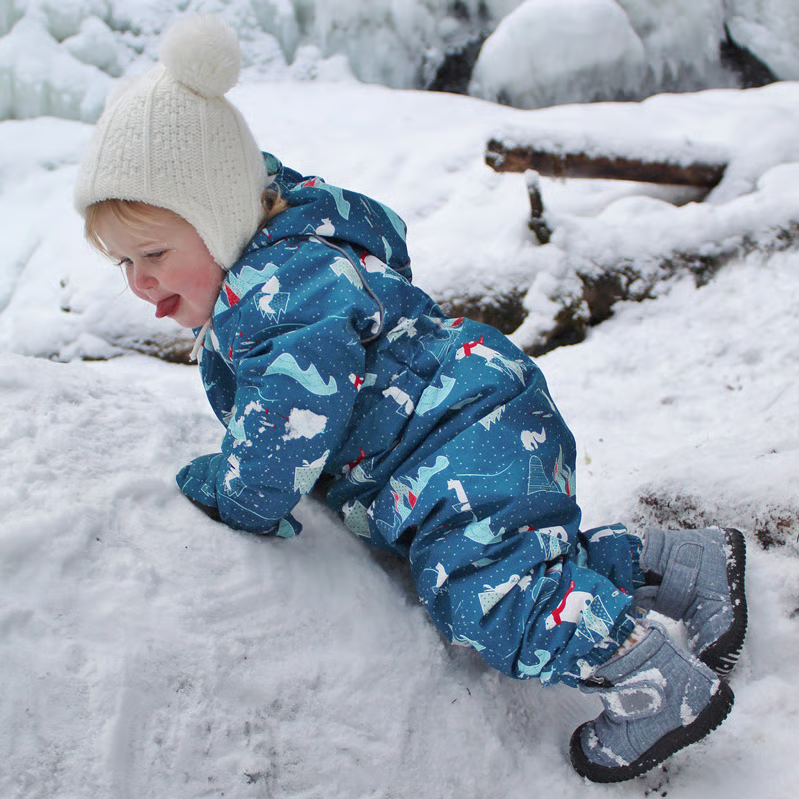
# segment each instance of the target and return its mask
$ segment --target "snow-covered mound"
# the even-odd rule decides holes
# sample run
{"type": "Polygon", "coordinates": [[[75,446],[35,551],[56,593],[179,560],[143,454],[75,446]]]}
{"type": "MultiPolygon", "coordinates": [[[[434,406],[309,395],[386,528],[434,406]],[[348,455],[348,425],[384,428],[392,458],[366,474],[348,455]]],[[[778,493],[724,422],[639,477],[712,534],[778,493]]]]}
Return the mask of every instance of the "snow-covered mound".
{"type": "MultiPolygon", "coordinates": [[[[568,766],[567,742],[572,729],[599,711],[596,700],[564,687],[515,682],[485,668],[473,653],[451,647],[436,634],[414,596],[404,564],[377,557],[310,498],[298,510],[306,529],[294,542],[237,534],[209,520],[181,497],[172,475],[190,457],[216,448],[222,428],[208,410],[195,369],[132,355],[105,362],[58,363],[4,352],[0,357],[0,493],[0,681],[0,794],[7,799],[113,798],[354,799],[557,795],[566,799],[601,799],[609,789],[584,783],[568,766]]],[[[736,522],[749,543],[750,634],[732,681],[737,705],[721,729],[647,776],[613,788],[613,797],[702,796],[706,799],[792,798],[799,775],[795,754],[795,719],[799,711],[799,552],[795,543],[799,478],[799,401],[796,384],[799,282],[796,254],[761,263],[741,263],[701,290],[686,283],[656,303],[626,307],[581,346],[559,350],[540,360],[556,397],[579,438],[580,491],[587,522],[651,520],[736,522]]]]}
{"type": "Polygon", "coordinates": [[[722,68],[719,43],[724,39],[724,7],[719,0],[680,0],[664,4],[643,3],[632,0],[527,0],[503,19],[485,43],[476,62],[469,93],[525,109],[557,104],[613,99],[638,99],[658,91],[683,90],[734,85],[734,76],[722,68]]]}

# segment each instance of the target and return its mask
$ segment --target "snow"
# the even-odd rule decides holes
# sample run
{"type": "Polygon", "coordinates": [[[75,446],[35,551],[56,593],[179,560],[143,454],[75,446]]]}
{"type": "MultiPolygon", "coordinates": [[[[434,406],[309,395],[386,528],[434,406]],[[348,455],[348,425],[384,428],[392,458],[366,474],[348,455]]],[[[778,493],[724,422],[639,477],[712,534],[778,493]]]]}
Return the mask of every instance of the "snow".
{"type": "MultiPolygon", "coordinates": [[[[566,799],[606,797],[609,789],[584,783],[567,764],[571,730],[600,710],[597,700],[561,686],[512,681],[486,669],[476,652],[444,642],[425,618],[403,564],[371,551],[310,496],[298,508],[305,531],[293,542],[238,534],[206,518],[178,493],[173,474],[192,457],[216,450],[223,429],[210,411],[194,368],[132,354],[129,343],[181,335],[126,291],[121,274],[86,247],[70,198],[78,160],[92,130],[84,121],[41,117],[0,123],[0,562],[0,795],[7,799],[335,797],[397,799],[523,797],[556,793],[566,799]]],[[[671,281],[651,301],[623,304],[581,344],[539,358],[557,403],[578,438],[579,498],[587,527],[622,521],[634,529],[652,523],[725,524],[742,528],[749,546],[750,633],[732,680],[737,705],[720,730],[645,777],[611,789],[621,799],[652,795],[787,799],[797,793],[796,718],[799,713],[799,382],[799,250],[768,246],[775,227],[799,222],[798,84],[653,97],[642,103],[570,106],[526,112],[475,99],[363,85],[338,70],[335,81],[249,80],[232,94],[264,145],[292,166],[379,197],[404,215],[417,282],[442,299],[530,284],[526,305],[537,313],[514,337],[523,344],[573,280],[575,263],[609,264],[621,256],[640,263],[675,250],[754,241],[701,288],[688,278],[671,281]],[[552,245],[537,247],[528,230],[525,176],[493,173],[482,160],[490,136],[534,137],[632,154],[641,148],[686,161],[700,151],[730,163],[723,182],[705,202],[691,202],[684,192],[600,181],[539,180],[554,230],[552,245]]],[[[144,53],[166,3],[140,0],[137,41],[144,53]]],[[[313,434],[317,420],[297,418],[296,433],[313,434]]],[[[86,31],[76,17],[65,39],[86,31]]]]}
{"type": "MultiPolygon", "coordinates": [[[[673,0],[667,3],[642,0],[527,0],[501,20],[481,49],[468,91],[473,95],[523,108],[537,108],[556,104],[611,99],[640,99],[655,92],[696,90],[705,87],[728,87],[734,85],[734,78],[721,64],[719,44],[725,37],[725,4],[720,0],[673,0]]],[[[773,16],[775,11],[768,2],[760,9],[739,9],[741,30],[762,18],[781,30],[786,18],[773,16]]],[[[788,39],[784,44],[768,41],[756,50],[758,56],[772,67],[772,52],[781,64],[790,60],[796,46],[788,39]]],[[[788,30],[797,30],[788,14],[788,30]]]]}
{"type": "Polygon", "coordinates": [[[286,426],[287,435],[283,437],[286,440],[303,437],[308,438],[312,438],[322,433],[326,427],[327,417],[320,415],[308,410],[294,408],[290,413],[288,422],[286,426]]]}
{"type": "Polygon", "coordinates": [[[799,52],[796,47],[796,32],[799,25],[799,8],[793,0],[730,0],[728,7],[728,17],[727,22],[730,33],[734,40],[747,49],[770,67],[775,76],[782,80],[799,80],[799,52]]]}
{"type": "Polygon", "coordinates": [[[726,3],[721,0],[670,0],[664,3],[645,0],[619,0],[619,4],[625,11],[633,28],[641,39],[646,56],[646,70],[639,85],[639,92],[646,94],[656,91],[697,89],[707,86],[729,86],[729,76],[725,76],[719,58],[719,43],[725,39],[726,3]]]}
{"type": "Polygon", "coordinates": [[[524,108],[548,106],[554,103],[585,102],[605,98],[614,91],[623,96],[633,96],[639,87],[639,76],[646,66],[644,48],[624,12],[614,0],[574,0],[564,3],[559,0],[528,0],[503,19],[481,49],[469,88],[470,94],[524,108]]]}
{"type": "Polygon", "coordinates": [[[55,40],[41,23],[32,18],[23,18],[16,24],[11,32],[0,40],[0,119],[12,119],[42,116],[55,116],[90,121],[95,120],[102,110],[106,95],[111,87],[111,79],[95,66],[79,62],[55,40]]]}
{"type": "Polygon", "coordinates": [[[241,33],[245,65],[260,75],[314,79],[335,74],[398,87],[414,87],[431,82],[447,51],[479,38],[521,0],[461,0],[457,4],[444,0],[374,0],[367,5],[355,0],[238,0],[191,0],[178,4],[165,0],[0,0],[0,36],[9,41],[0,50],[0,119],[55,113],[77,119],[95,118],[101,108],[76,96],[96,67],[115,78],[123,72],[138,73],[152,62],[158,49],[154,35],[165,29],[179,13],[219,13],[241,33]],[[18,98],[38,84],[44,96],[56,95],[71,108],[48,109],[46,99],[33,107],[18,98]]]}
{"type": "Polygon", "coordinates": [[[728,38],[757,57],[779,80],[799,79],[799,13],[794,0],[461,0],[371,0],[189,0],[0,0],[0,119],[52,115],[87,121],[96,120],[113,77],[138,74],[152,64],[157,52],[157,35],[183,13],[218,13],[240,33],[246,71],[250,80],[357,80],[416,90],[433,85],[455,57],[461,57],[465,86],[471,65],[465,53],[482,49],[470,84],[474,95],[524,108],[589,100],[639,99],[654,93],[738,86],[736,71],[721,61],[720,44],[728,38]]]}

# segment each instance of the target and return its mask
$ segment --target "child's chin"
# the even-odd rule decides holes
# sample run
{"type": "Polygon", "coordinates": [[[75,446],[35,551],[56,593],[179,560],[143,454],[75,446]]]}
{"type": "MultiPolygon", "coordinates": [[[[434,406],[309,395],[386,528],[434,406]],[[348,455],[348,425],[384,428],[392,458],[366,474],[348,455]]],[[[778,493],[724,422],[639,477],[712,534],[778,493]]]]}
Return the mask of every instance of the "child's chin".
{"type": "Polygon", "coordinates": [[[205,310],[194,307],[189,307],[187,303],[182,302],[169,317],[172,321],[176,323],[181,327],[187,329],[194,329],[202,327],[208,321],[212,315],[212,310],[205,310]]]}
{"type": "Polygon", "coordinates": [[[207,315],[204,317],[173,317],[173,319],[180,327],[187,329],[192,329],[201,328],[209,319],[211,315],[207,315]]]}

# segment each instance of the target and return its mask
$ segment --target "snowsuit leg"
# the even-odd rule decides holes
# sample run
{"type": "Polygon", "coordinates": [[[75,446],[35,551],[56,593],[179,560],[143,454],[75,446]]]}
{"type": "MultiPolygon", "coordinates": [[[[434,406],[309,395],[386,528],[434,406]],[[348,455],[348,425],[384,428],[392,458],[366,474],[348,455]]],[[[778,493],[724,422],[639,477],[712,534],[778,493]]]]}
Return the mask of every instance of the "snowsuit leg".
{"type": "Polygon", "coordinates": [[[636,542],[621,528],[602,528],[586,539],[579,534],[580,511],[574,496],[574,439],[550,398],[541,372],[517,397],[503,406],[502,413],[481,419],[391,477],[390,490],[381,492],[371,507],[378,525],[396,528],[399,523],[413,536],[408,550],[418,593],[436,625],[453,643],[474,647],[491,666],[516,679],[538,677],[542,682],[575,684],[592,668],[605,662],[628,636],[634,624],[631,611],[636,542]]]}

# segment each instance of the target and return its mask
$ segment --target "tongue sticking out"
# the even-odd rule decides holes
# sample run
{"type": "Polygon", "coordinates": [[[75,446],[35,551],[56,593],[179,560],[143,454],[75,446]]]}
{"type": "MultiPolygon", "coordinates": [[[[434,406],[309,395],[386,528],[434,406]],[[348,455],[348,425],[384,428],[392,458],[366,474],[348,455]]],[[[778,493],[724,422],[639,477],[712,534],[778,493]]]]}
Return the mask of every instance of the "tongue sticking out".
{"type": "Polygon", "coordinates": [[[161,318],[171,316],[177,308],[180,298],[178,295],[173,295],[158,302],[155,313],[156,318],[161,318]]]}

